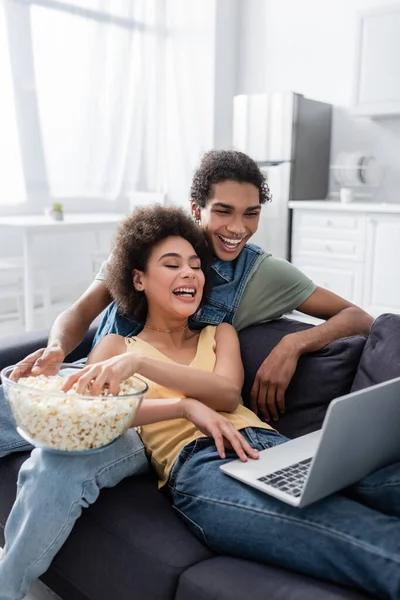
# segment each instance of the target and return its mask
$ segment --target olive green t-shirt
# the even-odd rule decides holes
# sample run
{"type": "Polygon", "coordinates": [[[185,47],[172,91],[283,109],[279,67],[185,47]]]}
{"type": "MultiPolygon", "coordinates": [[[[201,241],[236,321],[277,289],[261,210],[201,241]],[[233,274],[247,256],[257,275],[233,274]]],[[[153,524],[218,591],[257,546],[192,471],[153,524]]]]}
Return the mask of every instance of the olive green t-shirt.
{"type": "MultiPolygon", "coordinates": [[[[233,325],[238,332],[246,327],[280,317],[284,314],[297,308],[314,292],[317,286],[304,274],[288,261],[274,257],[268,253],[263,253],[256,261],[253,267],[234,318],[233,325]]],[[[106,263],[103,264],[95,280],[105,280],[106,263]]]]}
{"type": "Polygon", "coordinates": [[[291,263],[283,259],[277,258],[268,253],[264,253],[259,257],[254,265],[237,310],[234,317],[233,324],[237,332],[248,326],[279,318],[283,315],[299,307],[315,290],[317,286],[303,273],[291,263]]]}

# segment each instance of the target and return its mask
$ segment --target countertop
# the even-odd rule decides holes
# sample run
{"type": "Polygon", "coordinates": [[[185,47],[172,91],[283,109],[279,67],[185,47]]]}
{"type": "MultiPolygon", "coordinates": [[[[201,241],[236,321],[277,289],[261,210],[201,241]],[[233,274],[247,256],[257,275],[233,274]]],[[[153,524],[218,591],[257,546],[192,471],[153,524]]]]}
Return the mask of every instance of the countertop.
{"type": "Polygon", "coordinates": [[[364,202],[365,203],[356,202],[344,203],[337,201],[322,200],[324,201],[314,200],[316,201],[289,201],[289,209],[317,210],[343,212],[359,212],[388,214],[393,213],[400,214],[400,203],[380,203],[364,202]]]}

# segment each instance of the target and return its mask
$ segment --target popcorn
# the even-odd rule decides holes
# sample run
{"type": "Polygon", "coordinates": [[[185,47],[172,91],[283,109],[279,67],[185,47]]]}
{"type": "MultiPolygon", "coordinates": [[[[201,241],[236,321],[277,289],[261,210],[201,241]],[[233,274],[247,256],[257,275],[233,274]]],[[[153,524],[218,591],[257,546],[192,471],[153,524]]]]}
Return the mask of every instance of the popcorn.
{"type": "Polygon", "coordinates": [[[84,399],[72,389],[65,393],[61,390],[65,378],[58,375],[54,376],[39,375],[20,378],[17,383],[25,387],[13,386],[9,387],[9,400],[17,424],[38,445],[60,450],[77,451],[99,448],[108,444],[128,430],[132,423],[142,397],[135,386],[133,378],[128,379],[119,385],[118,399],[110,398],[107,389],[103,390],[103,396],[93,396],[93,399],[84,399]],[[47,393],[41,395],[41,390],[47,393]],[[50,392],[56,392],[53,396],[50,392]]]}

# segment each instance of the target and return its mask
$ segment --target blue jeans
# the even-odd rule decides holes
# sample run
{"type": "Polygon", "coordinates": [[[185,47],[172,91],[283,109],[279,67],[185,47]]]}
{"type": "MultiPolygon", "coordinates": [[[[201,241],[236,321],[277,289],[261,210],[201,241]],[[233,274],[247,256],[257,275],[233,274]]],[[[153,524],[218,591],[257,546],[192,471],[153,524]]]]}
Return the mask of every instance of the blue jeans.
{"type": "MultiPolygon", "coordinates": [[[[219,457],[211,438],[200,438],[183,449],[172,470],[169,483],[175,509],[193,532],[215,552],[273,564],[323,579],[363,589],[381,598],[400,600],[400,462],[371,475],[358,484],[303,509],[292,507],[224,474],[219,467],[223,462],[219,457]]],[[[280,434],[266,430],[249,428],[242,431],[252,446],[260,450],[287,441],[280,434]]],[[[234,459],[231,451],[227,456],[226,462],[234,459]]]]}
{"type": "MultiPolygon", "coordinates": [[[[149,468],[141,440],[134,430],[130,430],[112,445],[99,452],[86,455],[63,455],[35,449],[20,469],[17,486],[17,497],[6,524],[5,531],[5,544],[3,557],[0,561],[0,600],[18,600],[24,597],[33,581],[46,571],[55,555],[65,542],[82,510],[95,502],[102,488],[114,486],[128,476],[144,472],[149,468]]],[[[13,417],[0,385],[0,458],[15,451],[29,451],[33,448],[21,438],[16,431],[13,417]]]]}

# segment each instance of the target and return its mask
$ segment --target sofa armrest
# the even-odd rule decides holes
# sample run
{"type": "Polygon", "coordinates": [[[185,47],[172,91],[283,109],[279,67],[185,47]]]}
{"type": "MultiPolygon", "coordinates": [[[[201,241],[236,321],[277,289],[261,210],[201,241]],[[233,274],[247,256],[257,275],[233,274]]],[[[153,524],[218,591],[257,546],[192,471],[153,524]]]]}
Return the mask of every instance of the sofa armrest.
{"type": "MultiPolygon", "coordinates": [[[[35,331],[18,334],[11,337],[4,338],[0,338],[0,370],[7,366],[14,364],[22,360],[31,353],[46,346],[49,333],[48,329],[41,331],[35,331]]],[[[73,352],[66,358],[66,362],[72,362],[85,357],[89,354],[98,323],[94,322],[85,335],[83,340],[73,352]]]]}

